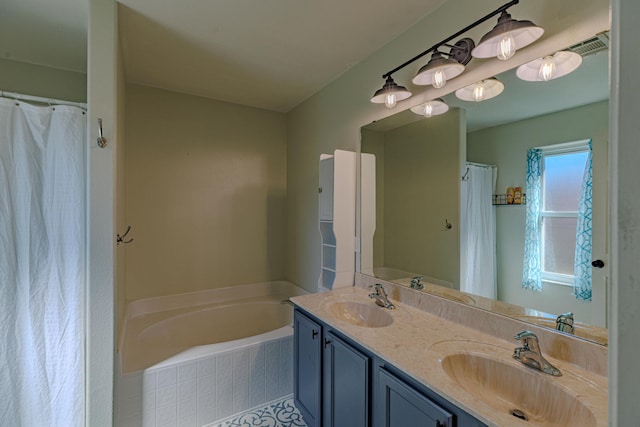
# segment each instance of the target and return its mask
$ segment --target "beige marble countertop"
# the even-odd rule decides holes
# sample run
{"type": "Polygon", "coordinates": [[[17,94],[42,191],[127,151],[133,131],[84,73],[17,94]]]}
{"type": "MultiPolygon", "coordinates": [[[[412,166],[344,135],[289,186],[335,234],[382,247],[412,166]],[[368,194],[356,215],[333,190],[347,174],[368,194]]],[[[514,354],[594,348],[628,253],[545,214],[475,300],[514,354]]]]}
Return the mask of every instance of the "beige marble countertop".
{"type": "MultiPolygon", "coordinates": [[[[350,287],[329,292],[306,295],[290,298],[295,304],[331,327],[339,331],[385,361],[403,371],[424,385],[489,426],[579,425],[585,427],[589,425],[607,426],[607,378],[584,369],[574,364],[548,356],[545,352],[544,341],[540,343],[544,356],[564,374],[560,377],[553,377],[526,367],[511,357],[513,350],[519,343],[515,341],[510,342],[393,300],[396,310],[389,310],[376,306],[368,296],[368,290],[357,287],[350,287]],[[485,401],[486,397],[471,388],[464,388],[444,371],[443,360],[451,353],[482,356],[499,361],[509,366],[509,370],[527,379],[528,387],[533,394],[537,380],[543,383],[550,381],[555,394],[550,401],[565,399],[573,395],[579,404],[572,406],[570,411],[544,410],[540,420],[531,415],[529,421],[522,421],[509,414],[509,408],[499,411],[495,409],[496,401],[501,401],[498,396],[491,406],[485,401]],[[334,302],[358,302],[371,305],[392,315],[393,321],[389,326],[375,328],[357,326],[336,316],[329,308],[334,302]]],[[[452,303],[442,299],[442,304],[452,303]]],[[[464,382],[466,378],[457,378],[464,382]]]]}

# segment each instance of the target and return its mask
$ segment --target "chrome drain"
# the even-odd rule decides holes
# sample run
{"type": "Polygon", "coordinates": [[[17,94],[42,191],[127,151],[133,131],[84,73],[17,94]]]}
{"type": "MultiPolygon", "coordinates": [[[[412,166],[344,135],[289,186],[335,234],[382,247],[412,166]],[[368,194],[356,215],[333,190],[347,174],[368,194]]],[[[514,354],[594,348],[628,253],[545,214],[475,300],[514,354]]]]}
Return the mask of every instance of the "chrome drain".
{"type": "Polygon", "coordinates": [[[528,421],[528,419],[524,412],[518,409],[512,409],[510,412],[511,415],[522,420],[527,421],[528,421]]]}

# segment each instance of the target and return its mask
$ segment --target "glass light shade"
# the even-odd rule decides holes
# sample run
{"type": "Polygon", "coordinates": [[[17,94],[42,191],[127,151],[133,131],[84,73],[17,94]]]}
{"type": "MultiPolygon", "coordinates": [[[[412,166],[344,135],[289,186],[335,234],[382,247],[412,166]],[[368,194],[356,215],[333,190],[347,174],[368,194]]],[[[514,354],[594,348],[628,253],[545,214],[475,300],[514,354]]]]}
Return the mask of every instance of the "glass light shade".
{"type": "Polygon", "coordinates": [[[544,29],[527,20],[515,20],[506,12],[502,12],[499,18],[496,26],[482,37],[478,45],[472,50],[472,56],[478,58],[485,58],[496,57],[505,60],[514,55],[517,49],[520,49],[532,43],[543,35],[544,29]]]}
{"type": "Polygon", "coordinates": [[[473,84],[457,90],[455,93],[458,98],[462,100],[475,102],[479,102],[490,99],[499,95],[504,89],[504,84],[495,78],[492,78],[480,81],[473,84]]]}
{"type": "Polygon", "coordinates": [[[561,77],[570,73],[577,69],[582,63],[582,58],[578,53],[567,51],[560,51],[550,56],[543,57],[522,65],[516,71],[516,75],[521,79],[527,81],[546,81],[555,79],[561,77]]]}
{"type": "Polygon", "coordinates": [[[375,92],[374,96],[370,99],[372,103],[384,103],[387,108],[393,108],[397,102],[409,98],[412,94],[404,87],[396,84],[393,80],[391,76],[388,76],[386,81],[382,88],[375,92]]]}
{"type": "Polygon", "coordinates": [[[506,60],[510,58],[514,55],[516,50],[515,47],[515,40],[509,33],[501,38],[500,42],[499,42],[497,54],[497,58],[501,60],[506,60]]]}
{"type": "Polygon", "coordinates": [[[440,52],[434,52],[429,62],[418,71],[417,75],[413,78],[412,82],[417,85],[432,85],[437,88],[441,88],[446,84],[447,80],[451,79],[461,74],[465,68],[462,64],[451,58],[444,58],[440,52]]]}
{"type": "Polygon", "coordinates": [[[416,106],[411,107],[411,111],[419,115],[429,118],[438,115],[446,113],[449,109],[449,107],[442,99],[438,98],[416,106]]]}

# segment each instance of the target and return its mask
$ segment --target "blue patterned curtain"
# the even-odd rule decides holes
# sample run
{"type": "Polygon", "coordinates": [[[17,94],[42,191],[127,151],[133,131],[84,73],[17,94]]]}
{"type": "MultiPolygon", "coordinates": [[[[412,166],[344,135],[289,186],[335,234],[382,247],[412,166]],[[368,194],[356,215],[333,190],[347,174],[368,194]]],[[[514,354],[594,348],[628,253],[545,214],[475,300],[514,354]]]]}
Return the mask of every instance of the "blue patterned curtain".
{"type": "Polygon", "coordinates": [[[542,176],[542,153],[540,149],[530,149],[527,153],[526,205],[525,241],[522,286],[525,289],[530,289],[538,291],[542,291],[541,270],[541,221],[540,223],[542,176]]]}
{"type": "Polygon", "coordinates": [[[591,264],[592,254],[592,142],[589,140],[589,154],[587,160],[583,178],[582,189],[578,207],[578,215],[576,235],[576,247],[574,263],[574,294],[578,300],[591,301],[592,295],[592,268],[591,264]]]}

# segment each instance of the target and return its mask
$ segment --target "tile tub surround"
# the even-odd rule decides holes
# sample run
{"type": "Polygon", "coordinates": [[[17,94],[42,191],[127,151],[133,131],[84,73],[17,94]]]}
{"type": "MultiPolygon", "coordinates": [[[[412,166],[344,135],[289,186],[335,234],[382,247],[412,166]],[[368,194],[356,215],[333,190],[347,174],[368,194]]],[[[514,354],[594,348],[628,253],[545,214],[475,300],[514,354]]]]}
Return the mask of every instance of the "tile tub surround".
{"type": "MultiPolygon", "coordinates": [[[[438,343],[450,341],[468,342],[470,352],[476,342],[505,349],[505,360],[519,368],[526,369],[510,357],[513,350],[519,344],[511,336],[502,339],[502,333],[494,335],[477,328],[481,322],[514,322],[505,334],[524,329],[522,323],[480,310],[461,314],[462,320],[473,324],[473,328],[464,324],[448,320],[457,310],[464,310],[465,305],[426,294],[411,292],[402,297],[403,289],[388,286],[387,290],[397,308],[388,311],[395,321],[387,327],[371,328],[357,326],[337,318],[329,308],[333,302],[355,301],[365,304],[374,304],[368,296],[369,289],[356,287],[342,289],[330,292],[296,297],[291,298],[294,303],[376,355],[409,375],[489,426],[532,426],[536,423],[520,421],[506,413],[498,413],[490,406],[448,381],[443,374],[437,358],[433,360],[431,347],[438,343]],[[416,305],[418,309],[401,300],[412,299],[411,304],[416,305]],[[446,315],[432,314],[430,310],[446,315]]],[[[549,380],[579,396],[581,400],[596,416],[598,426],[607,426],[607,377],[550,355],[545,335],[540,340],[543,353],[547,359],[565,374],[561,377],[549,377],[549,380]],[[576,377],[584,378],[585,382],[575,381],[576,377]]],[[[495,332],[498,328],[488,325],[487,330],[495,332]]],[[[540,372],[532,371],[539,375],[547,375],[540,372]]],[[[600,366],[600,361],[593,366],[600,366]]]]}
{"type": "Polygon", "coordinates": [[[601,376],[607,376],[608,362],[608,347],[575,337],[499,314],[490,311],[490,307],[478,307],[455,301],[439,296],[417,291],[398,284],[359,274],[356,274],[356,286],[365,289],[376,283],[382,283],[392,299],[443,318],[469,327],[511,343],[517,344],[513,337],[519,332],[526,329],[536,334],[540,340],[544,354],[576,365],[601,376]]]}
{"type": "Polygon", "coordinates": [[[268,340],[262,343],[245,346],[210,356],[185,361],[171,365],[162,364],[143,371],[120,376],[118,386],[118,408],[117,427],[199,426],[210,424],[291,394],[293,389],[292,340],[291,327],[287,336],[268,340]]]}

